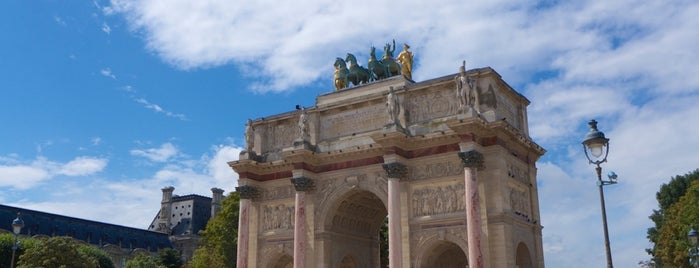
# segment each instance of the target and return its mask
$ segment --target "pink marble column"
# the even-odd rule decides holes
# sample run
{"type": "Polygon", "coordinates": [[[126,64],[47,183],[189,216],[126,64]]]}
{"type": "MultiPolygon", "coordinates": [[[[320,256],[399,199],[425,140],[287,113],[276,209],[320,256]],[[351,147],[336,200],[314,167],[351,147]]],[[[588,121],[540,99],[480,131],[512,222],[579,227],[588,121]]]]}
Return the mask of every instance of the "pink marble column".
{"type": "Polygon", "coordinates": [[[465,195],[467,234],[469,268],[484,268],[484,263],[482,249],[481,236],[480,205],[478,190],[478,183],[477,170],[483,168],[483,156],[475,150],[464,152],[460,152],[459,155],[463,162],[465,178],[465,195]]]}
{"type": "Polygon", "coordinates": [[[249,211],[251,204],[251,199],[257,195],[257,191],[254,187],[248,186],[236,187],[236,191],[240,193],[240,199],[238,235],[237,258],[237,267],[242,268],[247,268],[249,263],[248,256],[249,258],[249,227],[250,223],[249,218],[249,211]]]}
{"type": "Polygon", "coordinates": [[[306,213],[306,192],[311,190],[313,187],[313,182],[311,179],[303,177],[290,179],[296,189],[295,200],[295,208],[294,231],[294,244],[293,267],[296,268],[306,268],[306,252],[308,243],[307,238],[306,213]]]}
{"type": "Polygon", "coordinates": [[[396,162],[392,163],[384,164],[383,167],[387,174],[388,180],[388,216],[389,220],[388,225],[389,251],[389,268],[402,268],[402,239],[400,193],[400,179],[406,175],[407,169],[405,165],[396,162]]]}

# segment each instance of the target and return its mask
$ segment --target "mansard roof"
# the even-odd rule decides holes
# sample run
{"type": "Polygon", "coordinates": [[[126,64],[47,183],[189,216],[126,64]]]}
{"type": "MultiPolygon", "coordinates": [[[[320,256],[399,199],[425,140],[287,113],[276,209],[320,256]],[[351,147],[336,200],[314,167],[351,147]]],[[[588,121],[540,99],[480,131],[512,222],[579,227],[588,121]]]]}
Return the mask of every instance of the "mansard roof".
{"type": "Polygon", "coordinates": [[[12,231],[11,221],[16,218],[17,213],[21,213],[21,217],[26,226],[21,230],[21,235],[33,236],[37,235],[56,236],[70,236],[78,240],[84,241],[90,244],[101,245],[111,244],[122,248],[131,249],[141,248],[154,252],[162,248],[171,248],[172,246],[167,234],[130,227],[61,215],[15,207],[3,205],[0,205],[0,229],[12,231]]]}

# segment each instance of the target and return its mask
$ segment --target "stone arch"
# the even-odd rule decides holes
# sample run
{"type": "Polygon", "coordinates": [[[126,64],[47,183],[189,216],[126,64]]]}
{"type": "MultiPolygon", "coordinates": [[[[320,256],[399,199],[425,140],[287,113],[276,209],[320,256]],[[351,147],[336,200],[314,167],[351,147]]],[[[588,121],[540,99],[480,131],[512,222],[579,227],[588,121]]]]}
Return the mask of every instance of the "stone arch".
{"type": "Polygon", "coordinates": [[[466,245],[458,245],[462,244],[455,241],[451,241],[448,239],[440,239],[439,237],[435,236],[427,242],[421,251],[417,259],[417,267],[427,268],[434,267],[442,267],[446,268],[455,267],[467,267],[468,265],[467,249],[466,245]]]}
{"type": "Polygon", "coordinates": [[[533,265],[530,252],[528,248],[524,242],[520,242],[517,247],[515,263],[516,267],[521,268],[531,268],[534,266],[533,265]]]}
{"type": "Polygon", "coordinates": [[[293,267],[293,259],[292,254],[294,253],[290,251],[291,248],[284,244],[279,244],[277,245],[269,245],[261,252],[261,256],[265,256],[259,260],[261,260],[259,267],[268,268],[289,268],[293,267]]]}
{"type": "Polygon", "coordinates": [[[343,268],[355,268],[360,267],[356,259],[353,255],[346,255],[345,257],[340,260],[340,263],[338,267],[343,268]]]}
{"type": "Polygon", "coordinates": [[[372,191],[355,187],[347,190],[332,199],[332,202],[326,204],[327,208],[323,208],[324,214],[319,215],[323,229],[317,232],[316,237],[321,237],[324,245],[324,255],[328,257],[329,262],[341,267],[378,267],[380,263],[380,244],[379,231],[387,216],[386,206],[382,199],[372,191]]]}
{"type": "MultiPolygon", "coordinates": [[[[336,186],[327,194],[327,200],[316,200],[325,202],[319,204],[325,204],[317,211],[319,212],[316,217],[324,220],[320,223],[323,228],[330,228],[332,224],[332,218],[330,217],[338,208],[343,200],[357,192],[368,192],[379,199],[385,210],[388,200],[387,192],[383,191],[381,187],[375,187],[375,185],[367,185],[371,183],[364,180],[365,181],[360,181],[355,184],[351,184],[349,183],[336,186]]],[[[375,181],[378,183],[383,183],[388,184],[384,177],[377,176],[377,177],[369,180],[375,181]]]]}

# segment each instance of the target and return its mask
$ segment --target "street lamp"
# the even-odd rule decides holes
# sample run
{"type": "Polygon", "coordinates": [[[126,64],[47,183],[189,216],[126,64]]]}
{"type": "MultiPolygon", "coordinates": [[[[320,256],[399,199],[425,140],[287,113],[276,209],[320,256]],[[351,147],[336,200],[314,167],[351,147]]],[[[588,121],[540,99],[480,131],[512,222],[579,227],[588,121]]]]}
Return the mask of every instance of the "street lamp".
{"type": "Polygon", "coordinates": [[[591,120],[589,123],[590,129],[582,143],[586,157],[590,164],[596,165],[596,171],[598,180],[597,184],[599,188],[603,224],[605,243],[607,266],[609,268],[613,267],[608,231],[605,204],[604,197],[603,186],[607,185],[616,184],[617,174],[611,171],[608,175],[609,180],[602,180],[601,172],[602,170],[600,164],[606,162],[609,149],[609,139],[605,138],[604,133],[597,129],[597,121],[591,120]]]}
{"type": "Polygon", "coordinates": [[[699,248],[697,247],[698,233],[692,226],[691,228],[687,235],[690,243],[689,256],[689,263],[694,267],[699,267],[699,248]]]}
{"type": "Polygon", "coordinates": [[[20,213],[17,213],[17,218],[12,221],[12,225],[14,236],[14,243],[12,247],[11,268],[15,267],[14,259],[15,259],[16,250],[18,249],[19,245],[18,236],[21,230],[24,226],[24,222],[20,217],[20,213]]]}

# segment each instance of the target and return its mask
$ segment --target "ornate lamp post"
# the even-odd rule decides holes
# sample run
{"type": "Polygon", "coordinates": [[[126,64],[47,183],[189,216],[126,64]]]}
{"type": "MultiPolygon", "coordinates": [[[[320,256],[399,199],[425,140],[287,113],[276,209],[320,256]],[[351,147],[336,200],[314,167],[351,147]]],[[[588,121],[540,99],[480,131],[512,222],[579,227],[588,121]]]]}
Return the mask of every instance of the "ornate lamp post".
{"type": "Polygon", "coordinates": [[[20,213],[17,213],[17,218],[12,221],[12,224],[14,236],[14,243],[12,247],[11,268],[15,268],[15,261],[14,263],[16,251],[17,250],[19,245],[18,236],[21,230],[24,226],[24,222],[20,217],[20,213]]]}
{"type": "Polygon", "coordinates": [[[596,171],[598,180],[597,184],[599,188],[603,224],[605,243],[607,266],[609,268],[613,267],[608,231],[603,186],[617,183],[616,180],[617,176],[613,171],[608,174],[609,180],[602,180],[601,172],[602,170],[600,164],[606,162],[609,149],[609,139],[605,138],[604,133],[597,129],[597,121],[591,120],[589,123],[590,129],[582,143],[586,157],[589,161],[590,164],[596,165],[596,171]]]}
{"type": "Polygon", "coordinates": [[[694,267],[699,267],[699,249],[697,244],[698,240],[698,232],[692,227],[688,233],[687,235],[690,243],[689,254],[689,263],[694,267]]]}

